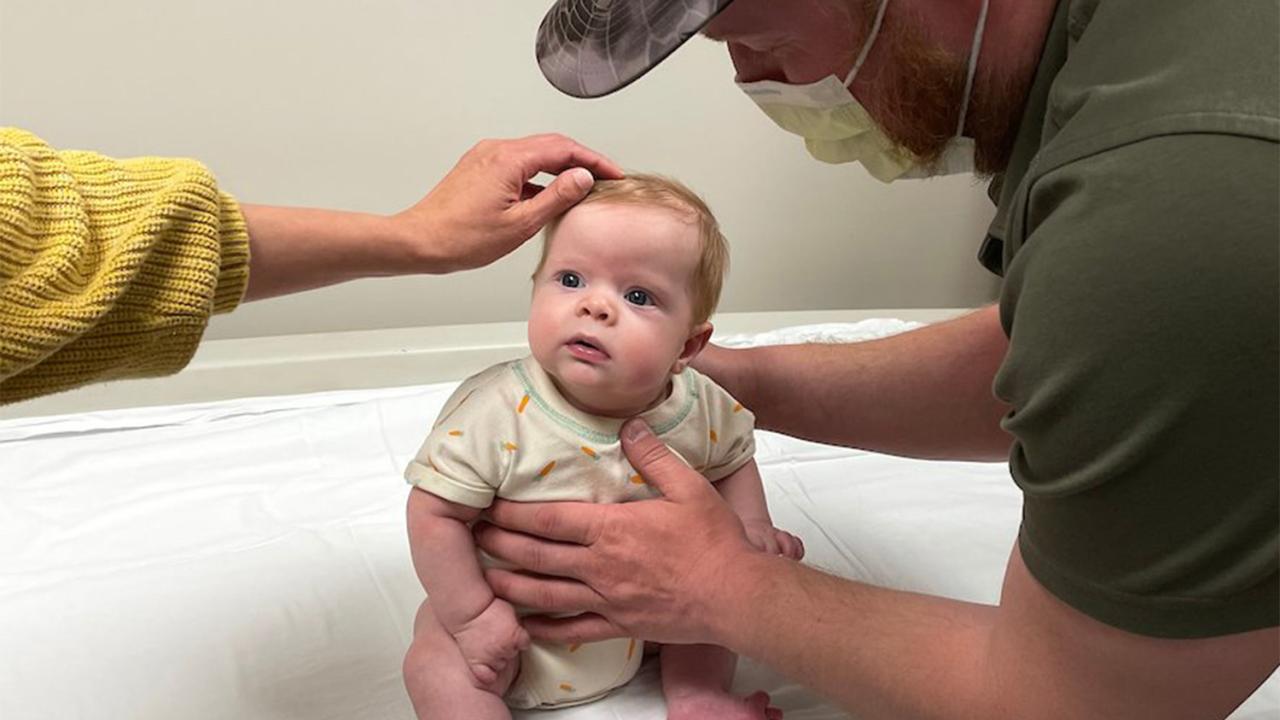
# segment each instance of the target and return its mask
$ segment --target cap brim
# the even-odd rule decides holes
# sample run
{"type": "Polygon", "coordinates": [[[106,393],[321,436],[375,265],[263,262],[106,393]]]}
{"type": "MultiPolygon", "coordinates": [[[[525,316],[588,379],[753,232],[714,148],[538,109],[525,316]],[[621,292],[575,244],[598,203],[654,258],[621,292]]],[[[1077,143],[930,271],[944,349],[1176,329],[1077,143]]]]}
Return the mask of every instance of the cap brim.
{"type": "Polygon", "coordinates": [[[564,93],[578,98],[595,98],[617,91],[645,74],[697,33],[733,0],[557,0],[545,16],[537,32],[536,56],[541,71],[551,84],[564,93]]]}

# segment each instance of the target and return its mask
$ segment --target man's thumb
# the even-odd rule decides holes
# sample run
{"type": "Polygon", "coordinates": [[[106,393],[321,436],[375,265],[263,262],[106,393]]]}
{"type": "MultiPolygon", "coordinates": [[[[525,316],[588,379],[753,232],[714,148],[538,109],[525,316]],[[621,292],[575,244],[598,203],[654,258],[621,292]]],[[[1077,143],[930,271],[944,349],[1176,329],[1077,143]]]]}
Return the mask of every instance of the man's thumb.
{"type": "Polygon", "coordinates": [[[635,469],[647,483],[658,490],[666,497],[677,497],[688,487],[691,480],[704,485],[706,481],[685,463],[652,433],[648,425],[641,420],[631,419],[624,424],[620,433],[623,451],[635,469]]]}
{"type": "Polygon", "coordinates": [[[535,225],[539,227],[566,211],[584,198],[593,186],[594,179],[590,171],[581,167],[570,169],[561,173],[544,189],[522,203],[524,210],[535,225]]]}

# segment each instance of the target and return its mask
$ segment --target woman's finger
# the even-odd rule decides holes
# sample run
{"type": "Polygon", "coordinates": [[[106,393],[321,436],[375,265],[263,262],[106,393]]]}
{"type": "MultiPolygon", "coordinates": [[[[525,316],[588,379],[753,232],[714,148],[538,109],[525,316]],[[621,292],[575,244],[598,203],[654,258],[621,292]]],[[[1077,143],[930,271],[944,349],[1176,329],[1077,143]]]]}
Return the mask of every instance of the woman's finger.
{"type": "Polygon", "coordinates": [[[623,177],[622,169],[605,156],[578,143],[562,135],[552,133],[525,137],[511,142],[516,143],[522,160],[530,178],[540,172],[556,174],[573,167],[582,167],[590,171],[593,176],[603,179],[617,179],[623,177]]]}

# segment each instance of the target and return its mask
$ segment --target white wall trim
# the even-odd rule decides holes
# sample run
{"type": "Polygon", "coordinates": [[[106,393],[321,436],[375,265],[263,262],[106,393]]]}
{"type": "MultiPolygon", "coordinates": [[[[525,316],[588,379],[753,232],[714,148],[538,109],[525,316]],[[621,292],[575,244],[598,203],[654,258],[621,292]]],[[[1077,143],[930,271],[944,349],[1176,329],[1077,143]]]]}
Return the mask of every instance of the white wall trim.
{"type": "MultiPolygon", "coordinates": [[[[180,404],[256,396],[413,385],[458,380],[491,365],[527,353],[525,322],[407,328],[205,341],[185,370],[171,377],[106,383],[0,408],[0,419],[40,416],[140,406],[180,404]]],[[[934,322],[967,312],[962,309],[888,309],[749,313],[728,313],[712,318],[718,335],[766,331],[790,326],[836,322],[855,322],[872,318],[894,318],[911,321],[934,322]]]]}

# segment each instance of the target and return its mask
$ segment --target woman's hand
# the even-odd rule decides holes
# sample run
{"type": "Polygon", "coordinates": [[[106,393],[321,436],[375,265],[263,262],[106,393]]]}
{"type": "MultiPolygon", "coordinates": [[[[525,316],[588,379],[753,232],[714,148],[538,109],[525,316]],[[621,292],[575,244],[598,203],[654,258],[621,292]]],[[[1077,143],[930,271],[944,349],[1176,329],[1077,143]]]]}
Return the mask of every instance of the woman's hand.
{"type": "Polygon", "coordinates": [[[425,273],[440,274],[484,266],[509,253],[535,234],[544,224],[584,198],[597,178],[621,178],[622,171],[606,158],[561,135],[541,135],[512,140],[485,140],[472,147],[420,203],[392,216],[332,210],[242,204],[250,245],[250,276],[244,300],[263,299],[362,278],[425,273]],[[542,172],[559,176],[544,189],[530,181],[542,172]]]}
{"type": "Polygon", "coordinates": [[[761,556],[748,542],[739,519],[706,479],[678,459],[641,421],[632,420],[622,428],[623,449],[635,469],[664,497],[624,504],[558,503],[529,504],[498,501],[489,510],[491,524],[477,526],[476,543],[489,553],[525,569],[525,573],[494,569],[485,572],[494,592],[515,604],[547,612],[583,614],[568,618],[526,617],[522,622],[532,635],[554,641],[579,642],[625,636],[680,643],[717,643],[715,625],[735,616],[732,607],[749,599],[733,588],[749,585],[749,566],[761,556]]]}
{"type": "Polygon", "coordinates": [[[547,222],[572,207],[588,193],[595,179],[621,179],[622,171],[607,158],[561,135],[547,134],[512,140],[485,140],[472,147],[422,201],[392,217],[404,239],[413,244],[426,272],[443,273],[482,267],[511,252],[538,232],[547,222]],[[540,173],[556,174],[557,178],[544,188],[530,181],[540,173]]]}

